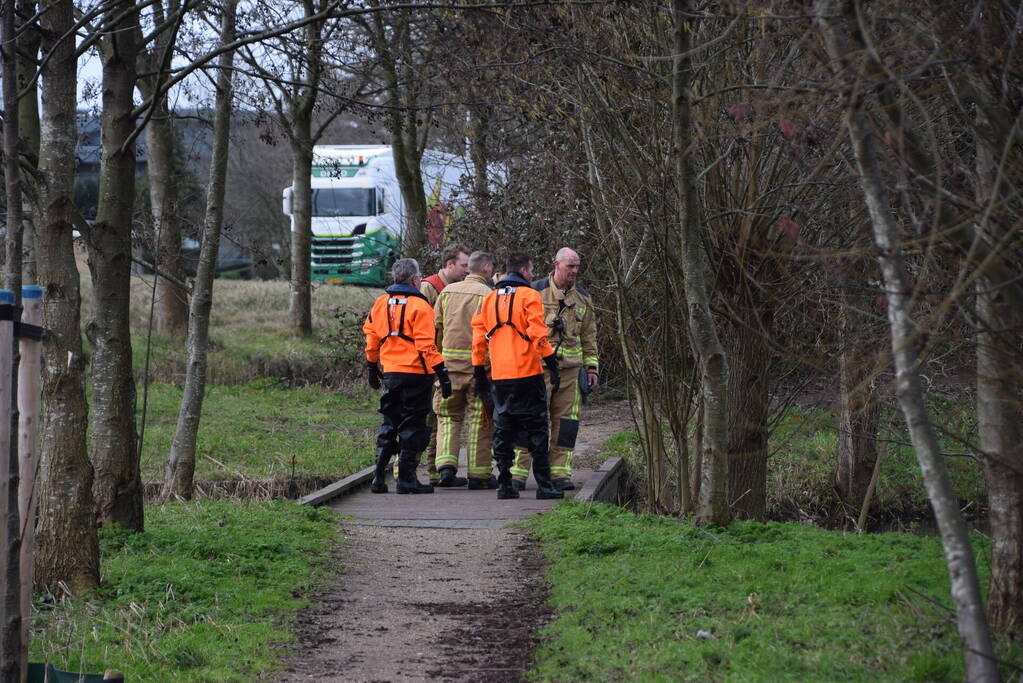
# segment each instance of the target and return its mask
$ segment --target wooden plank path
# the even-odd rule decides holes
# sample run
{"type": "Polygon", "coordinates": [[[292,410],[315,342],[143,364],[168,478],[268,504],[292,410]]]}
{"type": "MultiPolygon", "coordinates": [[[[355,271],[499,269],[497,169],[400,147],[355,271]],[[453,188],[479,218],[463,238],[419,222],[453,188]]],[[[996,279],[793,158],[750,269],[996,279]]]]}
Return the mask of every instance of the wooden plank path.
{"type": "MultiPolygon", "coordinates": [[[[500,528],[529,516],[550,510],[557,500],[536,500],[536,485],[531,476],[519,499],[497,500],[496,490],[469,490],[465,487],[455,488],[435,488],[434,494],[416,495],[396,495],[392,478],[388,480],[389,494],[373,494],[365,484],[349,495],[332,500],[328,504],[332,509],[351,518],[347,523],[370,526],[458,529],[500,528]]],[[[573,480],[577,486],[576,490],[566,492],[566,499],[572,497],[590,477],[592,470],[575,470],[573,480]]],[[[425,469],[421,468],[420,481],[427,481],[425,469]]]]}

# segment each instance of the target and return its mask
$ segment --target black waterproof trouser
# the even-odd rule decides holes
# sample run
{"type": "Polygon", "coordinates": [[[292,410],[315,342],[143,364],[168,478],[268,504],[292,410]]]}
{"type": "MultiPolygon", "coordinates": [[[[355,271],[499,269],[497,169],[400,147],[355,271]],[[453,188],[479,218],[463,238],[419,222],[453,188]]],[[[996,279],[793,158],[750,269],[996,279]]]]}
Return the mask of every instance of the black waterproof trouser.
{"type": "Polygon", "coordinates": [[[382,458],[386,462],[392,455],[399,454],[399,465],[412,466],[409,471],[413,473],[419,455],[427,446],[431,434],[425,420],[432,407],[433,375],[410,373],[382,373],[385,390],[380,399],[379,411],[383,417],[383,422],[379,430],[377,440],[377,452],[378,464],[382,458]]]}
{"type": "Polygon", "coordinates": [[[534,476],[540,488],[550,488],[549,437],[549,423],[546,388],[543,373],[534,376],[516,379],[492,381],[494,413],[493,451],[499,470],[498,482],[500,486],[510,486],[512,477],[510,470],[515,457],[514,450],[516,446],[523,446],[532,454],[534,476]]]}

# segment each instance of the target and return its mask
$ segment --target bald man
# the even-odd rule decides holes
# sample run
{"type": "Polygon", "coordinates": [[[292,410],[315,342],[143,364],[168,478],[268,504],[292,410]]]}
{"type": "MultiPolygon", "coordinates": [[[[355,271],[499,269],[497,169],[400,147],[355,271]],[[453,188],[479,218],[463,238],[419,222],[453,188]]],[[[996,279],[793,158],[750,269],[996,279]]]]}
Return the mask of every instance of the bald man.
{"type": "MultiPolygon", "coordinates": [[[[595,317],[592,300],[588,292],[577,285],[580,262],[578,252],[563,246],[555,255],[552,271],[548,277],[533,282],[532,287],[541,293],[550,345],[554,348],[562,381],[550,400],[550,454],[551,478],[555,488],[562,491],[573,489],[571,462],[577,436],[582,397],[579,381],[585,381],[591,390],[599,381],[599,359],[597,350],[595,317]]],[[[513,484],[519,490],[523,490],[532,463],[528,453],[520,448],[512,468],[513,484]]]]}

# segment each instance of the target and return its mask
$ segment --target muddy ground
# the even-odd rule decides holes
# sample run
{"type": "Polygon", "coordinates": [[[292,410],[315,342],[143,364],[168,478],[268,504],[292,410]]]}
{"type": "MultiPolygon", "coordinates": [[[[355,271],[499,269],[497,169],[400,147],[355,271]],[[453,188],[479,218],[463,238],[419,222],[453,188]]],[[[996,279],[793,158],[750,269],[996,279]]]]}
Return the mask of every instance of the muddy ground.
{"type": "MultiPolygon", "coordinates": [[[[547,608],[543,561],[537,543],[517,528],[456,529],[367,526],[349,523],[343,526],[345,541],[336,555],[337,578],[312,598],[316,606],[300,615],[297,626],[298,644],[289,660],[287,673],[273,677],[274,681],[520,681],[530,665],[538,631],[551,616],[547,608]]],[[[631,426],[631,412],[624,402],[604,402],[585,407],[574,466],[599,466],[599,449],[607,438],[631,426]]]]}

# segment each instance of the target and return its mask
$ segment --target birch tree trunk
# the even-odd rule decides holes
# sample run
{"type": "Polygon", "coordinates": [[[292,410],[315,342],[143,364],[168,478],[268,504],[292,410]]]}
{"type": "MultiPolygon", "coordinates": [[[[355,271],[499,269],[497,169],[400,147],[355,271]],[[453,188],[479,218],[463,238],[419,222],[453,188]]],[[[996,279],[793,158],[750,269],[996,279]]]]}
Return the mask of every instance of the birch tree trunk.
{"type": "MultiPolygon", "coordinates": [[[[213,135],[213,146],[203,234],[189,314],[189,325],[186,345],[188,356],[184,389],[174,437],[165,472],[161,497],[165,499],[175,498],[190,499],[193,495],[196,442],[206,385],[209,322],[212,305],[213,284],[223,221],[232,102],[232,73],[234,50],[228,50],[218,57],[217,89],[213,135]]],[[[224,3],[220,39],[221,46],[234,41],[237,0],[228,0],[224,3]]]]}
{"type": "MultiPolygon", "coordinates": [[[[7,348],[0,350],[6,362],[0,364],[4,371],[11,371],[10,375],[0,371],[0,381],[4,386],[0,397],[6,404],[0,412],[0,420],[10,407],[9,422],[5,427],[9,441],[0,441],[0,523],[0,566],[3,570],[3,587],[0,593],[0,681],[16,683],[20,678],[20,638],[22,617],[20,607],[20,524],[18,502],[19,474],[18,458],[16,385],[17,369],[17,341],[6,333],[0,340],[7,348]]],[[[4,121],[3,142],[6,206],[6,242],[5,287],[14,291],[15,307],[20,304],[21,270],[21,191],[16,67],[17,57],[15,30],[15,3],[9,0],[2,8],[2,80],[4,121]]],[[[12,324],[9,319],[2,325],[9,330],[12,324]]]]}
{"type": "Polygon", "coordinates": [[[40,18],[43,32],[43,48],[51,56],[42,67],[42,95],[43,107],[40,164],[44,179],[40,191],[41,218],[38,232],[40,283],[44,290],[43,325],[49,333],[43,348],[42,389],[41,456],[34,584],[38,590],[55,589],[61,583],[75,594],[99,586],[99,554],[93,493],[93,468],[87,457],[86,438],[88,411],[85,394],[85,358],[82,350],[79,277],[74,254],[72,219],[76,134],[77,65],[74,42],[63,38],[74,24],[74,0],[56,0],[40,18]]]}
{"type": "Polygon", "coordinates": [[[132,353],[129,322],[130,277],[136,164],[135,143],[127,144],[134,130],[133,97],[136,81],[137,44],[135,26],[139,19],[137,6],[128,0],[119,0],[106,10],[103,29],[107,34],[100,45],[103,62],[102,111],[102,151],[97,219],[86,238],[93,289],[93,306],[86,332],[93,349],[92,360],[93,411],[91,418],[91,460],[95,469],[94,492],[99,524],[117,522],[127,529],[140,531],[143,527],[142,489],[136,445],[135,416],[136,389],[132,369],[132,353]]]}
{"type": "Polygon", "coordinates": [[[691,114],[691,83],[693,66],[690,58],[692,27],[687,18],[692,10],[690,0],[673,0],[674,30],[674,58],[672,84],[673,145],[676,158],[675,171],[679,203],[681,256],[688,309],[688,327],[693,353],[701,365],[704,418],[703,453],[696,456],[704,459],[697,514],[700,522],[718,525],[727,525],[732,517],[728,505],[726,452],[729,429],[726,394],[729,369],[710,307],[703,237],[704,232],[698,191],[691,179],[697,175],[692,163],[696,147],[691,114]]]}
{"type": "MultiPolygon", "coordinates": [[[[874,241],[880,252],[879,258],[888,301],[888,315],[896,373],[897,393],[939,529],[951,581],[951,591],[966,662],[966,678],[971,681],[999,681],[1000,677],[985,616],[969,533],[960,513],[934,428],[927,413],[915,344],[916,332],[911,314],[912,286],[901,253],[899,228],[894,218],[877,156],[876,143],[864,110],[864,93],[853,92],[845,117],[873,230],[874,241]]],[[[815,0],[815,8],[824,31],[827,48],[833,60],[847,68],[848,42],[844,37],[834,0],[815,0]]]]}

